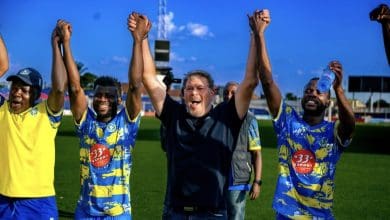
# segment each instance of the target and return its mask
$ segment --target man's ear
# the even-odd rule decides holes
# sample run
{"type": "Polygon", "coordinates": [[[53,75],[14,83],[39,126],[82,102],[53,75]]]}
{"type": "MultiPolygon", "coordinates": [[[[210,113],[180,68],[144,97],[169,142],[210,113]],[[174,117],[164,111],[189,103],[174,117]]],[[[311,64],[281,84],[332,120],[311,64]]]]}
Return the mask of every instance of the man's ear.
{"type": "Polygon", "coordinates": [[[212,95],[216,94],[216,88],[213,88],[209,90],[209,94],[212,95]]]}

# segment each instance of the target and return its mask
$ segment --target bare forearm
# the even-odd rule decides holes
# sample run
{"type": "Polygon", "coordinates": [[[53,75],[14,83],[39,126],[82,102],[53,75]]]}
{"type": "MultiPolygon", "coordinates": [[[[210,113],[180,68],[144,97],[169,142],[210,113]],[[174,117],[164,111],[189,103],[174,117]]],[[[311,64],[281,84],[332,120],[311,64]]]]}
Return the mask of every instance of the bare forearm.
{"type": "Polygon", "coordinates": [[[133,47],[133,53],[131,61],[131,65],[129,69],[128,76],[130,88],[129,89],[133,88],[137,88],[141,85],[142,81],[143,64],[142,49],[142,42],[134,42],[133,47]]]}
{"type": "Polygon", "coordinates": [[[68,75],[69,79],[69,85],[71,89],[80,87],[80,78],[76,63],[75,63],[72,52],[70,46],[70,42],[65,42],[64,45],[64,61],[68,75]]]}
{"type": "Polygon", "coordinates": [[[251,188],[250,193],[250,199],[252,200],[256,199],[260,195],[261,185],[262,160],[261,159],[261,151],[259,150],[257,151],[252,151],[253,162],[254,172],[254,181],[251,188]]]}
{"type": "Polygon", "coordinates": [[[51,82],[52,86],[48,99],[48,105],[53,112],[57,112],[61,110],[63,106],[64,100],[64,96],[66,88],[67,83],[67,79],[65,67],[63,61],[62,62],[62,57],[60,49],[60,45],[52,45],[52,63],[51,82]]]}
{"type": "Polygon", "coordinates": [[[351,138],[355,128],[355,119],[354,114],[352,108],[347,99],[342,88],[339,88],[335,89],[336,99],[337,97],[337,103],[339,114],[340,128],[338,129],[339,131],[339,136],[344,140],[351,138]]]}
{"type": "Polygon", "coordinates": [[[149,43],[147,39],[146,39],[142,41],[142,49],[144,68],[143,75],[143,79],[147,78],[152,78],[156,77],[156,71],[154,61],[150,52],[150,48],[149,43]]]}
{"type": "Polygon", "coordinates": [[[62,58],[62,56],[59,45],[54,45],[52,48],[52,57],[53,55],[52,64],[52,71],[51,76],[52,90],[57,91],[64,93],[66,89],[67,81],[67,76],[65,67],[62,58]]]}
{"type": "Polygon", "coordinates": [[[258,80],[258,77],[253,75],[256,75],[256,47],[255,40],[253,34],[251,34],[250,39],[250,44],[248,58],[246,68],[246,73],[250,74],[250,77],[254,79],[254,80],[258,80]]]}
{"type": "Polygon", "coordinates": [[[259,79],[256,70],[256,51],[255,44],[252,36],[251,38],[249,51],[244,79],[240,84],[237,90],[235,97],[235,101],[237,112],[240,118],[244,118],[248,110],[249,106],[253,93],[259,82],[259,79]]]}
{"type": "Polygon", "coordinates": [[[279,88],[273,80],[271,66],[266,47],[265,38],[264,33],[259,33],[255,35],[255,36],[258,60],[257,68],[259,72],[259,76],[262,86],[264,93],[266,97],[269,109],[274,118],[276,116],[280,106],[281,99],[282,99],[279,88]]]}
{"type": "Polygon", "coordinates": [[[383,21],[382,23],[382,27],[383,37],[385,50],[387,57],[388,63],[390,66],[390,15],[387,15],[389,18],[383,21]]]}
{"type": "Polygon", "coordinates": [[[267,81],[272,80],[272,71],[270,61],[268,56],[268,52],[266,46],[265,36],[264,33],[257,33],[256,35],[255,33],[255,38],[257,46],[258,64],[258,68],[260,76],[261,81],[267,81]]]}
{"type": "Polygon", "coordinates": [[[253,163],[254,169],[254,179],[257,180],[261,180],[262,176],[262,155],[260,150],[253,152],[253,159],[254,165],[253,163]]]}
{"type": "Polygon", "coordinates": [[[0,33],[0,77],[4,75],[4,73],[8,70],[9,66],[9,64],[8,53],[2,37],[0,33]]]}
{"type": "Polygon", "coordinates": [[[156,115],[160,115],[162,110],[164,100],[166,96],[166,90],[164,85],[157,79],[155,66],[151,55],[148,41],[145,39],[142,43],[143,56],[144,68],[142,80],[145,87],[151,99],[153,105],[156,111],[156,115]]]}
{"type": "Polygon", "coordinates": [[[73,114],[74,119],[78,122],[81,118],[83,114],[87,107],[87,101],[83,90],[80,83],[80,76],[75,62],[73,57],[70,45],[70,42],[65,42],[64,45],[64,61],[67,72],[67,74],[69,82],[69,87],[68,89],[70,97],[71,110],[73,114]]]}
{"type": "Polygon", "coordinates": [[[134,119],[141,109],[141,96],[140,92],[142,80],[143,65],[142,50],[142,41],[134,39],[132,56],[128,74],[129,86],[127,94],[127,99],[126,106],[131,118],[134,119]]]}

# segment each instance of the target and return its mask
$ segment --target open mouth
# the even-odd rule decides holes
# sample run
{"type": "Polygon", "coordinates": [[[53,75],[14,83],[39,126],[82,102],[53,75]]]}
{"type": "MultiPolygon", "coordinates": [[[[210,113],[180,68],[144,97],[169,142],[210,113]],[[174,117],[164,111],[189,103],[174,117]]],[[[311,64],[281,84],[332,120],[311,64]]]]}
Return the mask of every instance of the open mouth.
{"type": "Polygon", "coordinates": [[[308,105],[316,105],[316,102],[312,100],[310,100],[305,103],[308,105]]]}
{"type": "Polygon", "coordinates": [[[11,103],[11,107],[20,107],[21,106],[21,102],[19,101],[12,101],[11,103]]]}
{"type": "Polygon", "coordinates": [[[200,105],[201,101],[191,101],[190,103],[190,107],[193,108],[195,108],[200,105]]]}
{"type": "Polygon", "coordinates": [[[97,110],[100,111],[108,111],[109,107],[109,105],[107,104],[101,103],[97,106],[97,110]]]}
{"type": "Polygon", "coordinates": [[[306,100],[305,105],[305,106],[310,108],[313,107],[317,107],[319,105],[319,101],[315,99],[311,98],[310,98],[306,100]]]}

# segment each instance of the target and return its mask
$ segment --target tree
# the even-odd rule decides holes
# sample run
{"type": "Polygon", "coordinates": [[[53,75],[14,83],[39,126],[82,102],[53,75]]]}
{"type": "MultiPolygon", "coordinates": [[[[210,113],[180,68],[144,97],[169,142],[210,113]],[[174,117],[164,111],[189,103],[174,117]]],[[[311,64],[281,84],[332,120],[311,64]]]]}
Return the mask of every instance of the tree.
{"type": "MultiPolygon", "coordinates": [[[[386,100],[380,99],[378,100],[373,103],[373,107],[390,107],[390,104],[385,101],[386,100]]],[[[366,102],[366,106],[369,107],[370,107],[370,99],[366,102]]]]}
{"type": "Polygon", "coordinates": [[[298,97],[293,94],[294,93],[289,92],[287,94],[286,92],[285,99],[288,100],[294,101],[298,99],[298,97]]]}
{"type": "Polygon", "coordinates": [[[85,67],[85,66],[82,62],[78,61],[75,61],[76,65],[77,65],[77,69],[78,69],[80,75],[83,75],[84,73],[89,68],[85,67]]]}
{"type": "Polygon", "coordinates": [[[84,74],[80,76],[80,83],[82,88],[85,89],[93,89],[93,85],[94,81],[98,78],[97,77],[95,74],[88,72],[84,73],[84,74]]]}
{"type": "Polygon", "coordinates": [[[386,100],[380,99],[378,100],[373,103],[374,107],[389,107],[390,105],[390,104],[385,101],[386,100]]]}
{"type": "Polygon", "coordinates": [[[80,75],[80,83],[82,88],[87,90],[92,89],[93,89],[93,84],[97,77],[96,75],[90,72],[86,72],[87,68],[88,69],[83,63],[79,61],[75,61],[78,70],[80,75]]]}

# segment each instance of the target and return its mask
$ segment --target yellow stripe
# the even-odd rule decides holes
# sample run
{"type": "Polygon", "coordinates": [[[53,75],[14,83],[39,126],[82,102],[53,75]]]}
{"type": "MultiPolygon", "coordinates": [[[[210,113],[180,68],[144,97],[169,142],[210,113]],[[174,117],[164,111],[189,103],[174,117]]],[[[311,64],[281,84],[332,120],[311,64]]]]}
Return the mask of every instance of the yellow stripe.
{"type": "Polygon", "coordinates": [[[287,192],[286,194],[305,206],[320,209],[331,209],[329,208],[333,205],[332,204],[331,202],[320,202],[315,198],[307,197],[300,195],[293,187],[293,189],[287,192]]]}
{"type": "MultiPolygon", "coordinates": [[[[110,173],[104,174],[103,173],[103,177],[110,177],[115,176],[120,177],[124,175],[123,172],[123,170],[121,169],[116,169],[112,170],[110,173]]],[[[124,165],[127,166],[129,165],[124,165]]]]}
{"type": "Polygon", "coordinates": [[[110,197],[113,195],[120,195],[125,194],[130,191],[127,188],[127,187],[119,185],[108,186],[104,186],[95,185],[92,189],[90,195],[90,196],[99,197],[110,197]]]}

